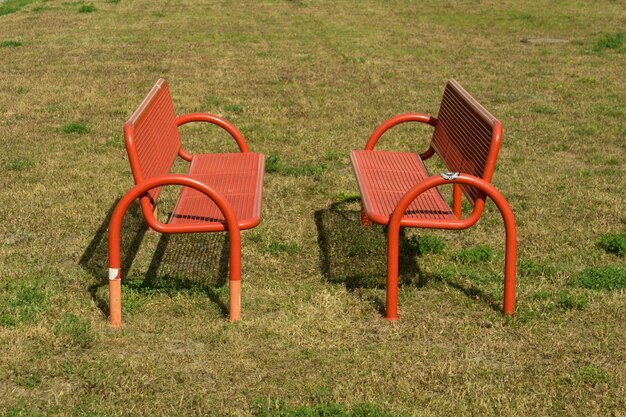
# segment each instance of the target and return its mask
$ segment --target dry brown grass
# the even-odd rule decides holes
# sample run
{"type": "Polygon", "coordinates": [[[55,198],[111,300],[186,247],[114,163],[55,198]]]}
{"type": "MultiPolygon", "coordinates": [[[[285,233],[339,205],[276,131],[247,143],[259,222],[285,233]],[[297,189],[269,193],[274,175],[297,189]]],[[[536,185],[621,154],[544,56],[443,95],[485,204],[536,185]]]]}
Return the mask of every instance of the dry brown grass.
{"type": "MultiPolygon", "coordinates": [[[[0,396],[0,413],[7,415],[137,416],[150,415],[255,415],[267,404],[285,403],[284,409],[332,402],[352,406],[366,402],[397,415],[625,415],[626,405],[626,304],[623,291],[591,291],[568,285],[583,268],[609,265],[626,269],[625,258],[603,252],[596,244],[603,234],[624,232],[626,80],[624,76],[623,5],[613,1],[593,2],[374,2],[269,1],[265,2],[123,0],[116,2],[35,2],[0,18],[0,96],[0,396]],[[355,228],[356,204],[333,205],[340,194],[358,191],[346,154],[362,145],[376,125],[393,114],[409,111],[435,113],[446,79],[456,78],[504,124],[505,138],[494,182],[513,206],[519,229],[519,274],[517,318],[505,322],[494,307],[500,299],[503,232],[498,212],[492,204],[476,229],[460,233],[409,231],[406,236],[430,234],[446,241],[444,253],[405,257],[399,323],[385,323],[379,312],[384,296],[383,230],[355,228]],[[219,235],[163,238],[145,233],[136,211],[126,218],[124,255],[134,255],[124,295],[125,327],[112,332],[106,324],[106,242],[104,234],[108,212],[133,182],[121,138],[122,125],[159,76],[168,79],[178,113],[202,110],[225,116],[243,130],[251,149],[280,157],[281,169],[266,175],[263,224],[243,236],[243,321],[231,326],[224,317],[224,237],[219,235]],[[488,245],[495,249],[495,258],[486,263],[461,265],[453,258],[462,248],[488,245]],[[533,44],[519,42],[523,37],[568,39],[567,43],[533,44]],[[90,4],[96,11],[78,13],[90,4]]],[[[184,140],[194,152],[235,150],[234,143],[215,129],[186,127],[184,140]]],[[[382,147],[421,150],[429,139],[426,128],[402,126],[382,139],[382,147]]]]}

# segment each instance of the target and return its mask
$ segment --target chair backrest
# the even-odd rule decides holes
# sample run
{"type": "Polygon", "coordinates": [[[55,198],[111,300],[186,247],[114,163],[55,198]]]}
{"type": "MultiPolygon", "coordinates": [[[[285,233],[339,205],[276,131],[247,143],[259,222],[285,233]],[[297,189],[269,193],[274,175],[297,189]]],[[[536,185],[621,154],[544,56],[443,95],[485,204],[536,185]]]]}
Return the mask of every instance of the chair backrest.
{"type": "MultiPolygon", "coordinates": [[[[176,118],[167,83],[163,79],[159,79],[150,92],[124,126],[126,146],[134,178],[136,184],[151,178],[169,173],[171,167],[181,146],[181,142],[176,123],[176,118]]],[[[152,205],[154,205],[161,189],[156,187],[148,192],[152,205]]]]}
{"type": "MultiPolygon", "coordinates": [[[[487,181],[491,181],[500,145],[502,133],[502,124],[464,90],[456,80],[450,80],[446,86],[437,118],[431,146],[446,164],[450,171],[468,173],[481,178],[487,181]]],[[[481,192],[473,187],[462,185],[463,192],[473,205],[477,199],[483,199],[481,192]]]]}

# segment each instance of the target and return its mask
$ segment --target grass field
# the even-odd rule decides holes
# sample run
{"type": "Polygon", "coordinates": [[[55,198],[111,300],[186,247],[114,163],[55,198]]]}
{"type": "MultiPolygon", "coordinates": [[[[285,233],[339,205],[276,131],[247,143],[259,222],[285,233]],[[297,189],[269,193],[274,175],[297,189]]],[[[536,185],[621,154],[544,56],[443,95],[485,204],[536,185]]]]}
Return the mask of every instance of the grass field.
{"type": "MultiPolygon", "coordinates": [[[[172,0],[39,1],[7,0],[0,4],[0,416],[347,416],[622,416],[626,415],[626,45],[626,8],[621,1],[354,1],[274,0],[254,2],[172,0]],[[461,232],[407,230],[402,242],[400,321],[388,324],[381,316],[385,294],[385,230],[358,226],[357,187],[348,157],[385,118],[404,112],[436,113],[445,83],[450,77],[456,79],[503,123],[505,136],[493,182],[511,204],[518,226],[519,255],[516,316],[508,320],[500,316],[504,238],[501,216],[491,202],[476,228],[461,232]],[[165,237],[147,232],[136,206],[126,215],[123,237],[124,280],[124,327],[114,331],[107,326],[106,227],[112,208],[133,182],[121,135],[123,124],[159,77],[167,78],[178,114],[201,111],[222,115],[242,130],[252,150],[268,154],[262,225],[243,234],[243,319],[234,325],[227,322],[227,239],[220,234],[165,237]]],[[[183,127],[184,145],[194,152],[235,151],[235,143],[215,127],[183,127]]],[[[402,125],[383,137],[380,148],[423,151],[430,139],[427,127],[402,125]]]]}

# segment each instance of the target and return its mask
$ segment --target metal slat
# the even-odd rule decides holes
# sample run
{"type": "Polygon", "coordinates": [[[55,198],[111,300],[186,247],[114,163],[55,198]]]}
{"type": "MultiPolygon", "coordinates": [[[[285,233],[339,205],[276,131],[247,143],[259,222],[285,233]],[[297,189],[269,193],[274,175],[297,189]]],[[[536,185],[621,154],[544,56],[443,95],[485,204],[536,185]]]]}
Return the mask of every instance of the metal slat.
{"type": "MultiPolygon", "coordinates": [[[[158,88],[154,88],[135,114],[129,120],[133,125],[133,140],[132,144],[139,160],[139,168],[141,172],[141,177],[145,180],[168,173],[175,159],[181,143],[175,121],[175,114],[166,82],[162,82],[158,88]]],[[[154,202],[160,193],[160,187],[148,191],[154,202]]]]}
{"type": "MultiPolygon", "coordinates": [[[[352,152],[352,158],[361,190],[366,195],[364,200],[367,213],[371,218],[382,217],[388,220],[400,199],[413,187],[429,176],[424,166],[418,156],[412,153],[356,150],[352,152]]],[[[454,214],[437,189],[432,189],[427,191],[412,202],[403,218],[452,219],[454,214]]]]}
{"type": "MultiPolygon", "coordinates": [[[[464,172],[480,177],[484,177],[488,156],[491,150],[494,124],[497,120],[477,102],[455,81],[450,81],[446,87],[437,118],[438,122],[433,135],[433,147],[443,160],[451,171],[464,172]]],[[[474,188],[462,185],[463,191],[473,203],[480,193],[474,188]]]]}
{"type": "MultiPolygon", "coordinates": [[[[193,160],[189,175],[205,183],[226,199],[233,210],[241,225],[260,218],[260,198],[263,172],[260,168],[262,167],[263,156],[256,153],[237,153],[235,154],[214,154],[196,155],[193,160]]],[[[225,221],[220,211],[214,202],[196,190],[184,187],[170,219],[170,224],[209,223],[221,223],[225,221]]]]}

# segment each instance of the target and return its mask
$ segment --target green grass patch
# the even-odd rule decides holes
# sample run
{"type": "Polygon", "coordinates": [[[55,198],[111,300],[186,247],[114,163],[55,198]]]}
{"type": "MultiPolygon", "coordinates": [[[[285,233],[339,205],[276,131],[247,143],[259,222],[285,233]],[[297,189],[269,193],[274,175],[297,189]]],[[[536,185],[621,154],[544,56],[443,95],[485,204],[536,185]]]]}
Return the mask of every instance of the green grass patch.
{"type": "Polygon", "coordinates": [[[285,253],[290,255],[294,255],[299,252],[300,249],[297,243],[291,242],[272,241],[267,245],[266,252],[273,255],[277,255],[283,253],[285,253]]]}
{"type": "Polygon", "coordinates": [[[120,149],[126,148],[125,147],[125,141],[124,136],[120,133],[115,133],[106,141],[107,145],[113,148],[120,149]]]}
{"type": "Polygon", "coordinates": [[[337,403],[326,403],[309,406],[293,407],[286,406],[282,401],[277,404],[264,405],[257,403],[257,409],[254,413],[254,417],[402,417],[405,415],[399,414],[394,414],[384,411],[378,406],[371,404],[358,404],[351,408],[337,403]]]}
{"type": "Polygon", "coordinates": [[[484,263],[490,261],[493,257],[493,249],[488,246],[480,246],[461,250],[454,255],[454,260],[459,262],[463,264],[473,264],[484,263]]]}
{"type": "Polygon", "coordinates": [[[221,291],[221,288],[212,288],[200,282],[194,281],[178,275],[163,274],[149,279],[142,277],[136,277],[132,276],[122,281],[124,302],[122,307],[124,313],[134,313],[140,311],[152,297],[164,295],[171,297],[178,296],[189,296],[195,294],[203,294],[210,297],[221,291]]]}
{"type": "Polygon", "coordinates": [[[204,102],[200,106],[196,108],[196,111],[203,112],[217,112],[219,107],[224,103],[224,99],[218,96],[210,95],[210,94],[204,97],[204,102]]]}
{"type": "Polygon", "coordinates": [[[537,311],[550,312],[557,309],[564,310],[584,310],[587,306],[589,302],[589,296],[584,292],[573,292],[565,290],[556,293],[544,290],[536,291],[531,297],[531,300],[539,302],[534,304],[534,307],[537,311]]]}
{"type": "Polygon", "coordinates": [[[518,263],[518,272],[519,276],[528,277],[554,276],[558,272],[558,268],[553,265],[548,264],[531,260],[527,260],[521,259],[518,263]]]}
{"type": "Polygon", "coordinates": [[[240,105],[232,104],[228,105],[226,105],[224,106],[224,110],[230,113],[241,114],[244,112],[244,107],[240,105]]]}
{"type": "Polygon", "coordinates": [[[435,236],[425,235],[419,236],[412,236],[406,241],[411,248],[418,256],[422,256],[428,254],[439,254],[443,252],[445,248],[445,242],[441,239],[435,236]]]}
{"type": "Polygon", "coordinates": [[[23,375],[19,375],[19,376],[15,378],[15,382],[20,386],[27,389],[33,389],[41,385],[43,379],[41,371],[32,371],[27,374],[23,375]]]}
{"type": "Polygon", "coordinates": [[[163,274],[150,279],[138,278],[132,278],[125,280],[124,288],[139,295],[146,296],[151,296],[161,294],[172,296],[182,294],[206,293],[207,289],[205,284],[187,279],[183,277],[175,275],[163,274]]]}
{"type": "Polygon", "coordinates": [[[609,117],[620,118],[624,117],[624,112],[619,106],[602,104],[597,104],[599,105],[594,106],[594,112],[600,117],[609,117]]]}
{"type": "Polygon", "coordinates": [[[25,157],[18,158],[12,159],[8,161],[7,168],[12,171],[18,172],[27,170],[31,168],[35,165],[35,161],[31,158],[25,157]]]}
{"type": "Polygon", "coordinates": [[[558,306],[567,310],[583,310],[587,305],[589,300],[587,294],[573,294],[566,291],[562,291],[559,293],[558,306]]]}
{"type": "Polygon", "coordinates": [[[86,4],[88,5],[83,5],[78,8],[78,13],[92,13],[97,11],[97,9],[94,5],[90,4],[86,4]]]}
{"type": "Polygon", "coordinates": [[[603,368],[591,365],[586,365],[581,367],[575,372],[564,377],[560,378],[559,382],[568,385],[592,387],[603,384],[612,384],[612,380],[608,372],[603,368]]]}
{"type": "Polygon", "coordinates": [[[4,41],[0,41],[0,48],[14,48],[22,46],[22,42],[18,41],[11,40],[8,40],[4,41]]]}
{"type": "Polygon", "coordinates": [[[342,53],[343,54],[340,54],[344,62],[344,63],[348,63],[363,64],[367,62],[367,59],[363,57],[358,57],[348,56],[342,53]]]}
{"type": "Polygon", "coordinates": [[[64,339],[66,345],[70,345],[86,349],[92,347],[96,341],[96,337],[91,327],[90,322],[75,315],[66,313],[62,317],[56,324],[54,330],[56,336],[64,339]]]}
{"type": "Polygon", "coordinates": [[[604,267],[588,268],[579,273],[570,283],[574,285],[583,288],[598,290],[612,291],[626,289],[626,267],[610,266],[606,266],[604,267]]]}
{"type": "Polygon", "coordinates": [[[0,324],[4,327],[12,327],[26,323],[31,323],[37,321],[48,308],[48,280],[41,278],[24,278],[20,279],[9,279],[0,284],[0,324]]]}
{"type": "Polygon", "coordinates": [[[7,409],[6,413],[6,417],[40,417],[44,416],[44,414],[36,412],[34,410],[24,407],[11,407],[7,409]]]}
{"type": "Polygon", "coordinates": [[[361,197],[359,193],[347,192],[340,192],[336,194],[335,194],[333,198],[333,200],[339,203],[344,203],[356,201],[360,201],[361,197]]]}
{"type": "Polygon", "coordinates": [[[270,154],[266,159],[266,173],[276,173],[280,175],[291,177],[318,176],[328,171],[329,169],[328,165],[321,163],[309,163],[298,165],[288,165],[283,163],[278,155],[270,154]]]}
{"type": "Polygon", "coordinates": [[[205,103],[209,106],[214,108],[220,106],[223,102],[224,101],[222,97],[211,95],[207,95],[205,98],[205,103]]]}
{"type": "Polygon", "coordinates": [[[330,162],[339,162],[343,160],[347,156],[345,152],[339,151],[332,150],[325,152],[322,158],[324,160],[330,162]]]}
{"type": "Polygon", "coordinates": [[[550,298],[551,294],[550,292],[543,290],[536,292],[533,296],[533,298],[540,300],[545,300],[550,298]]]}
{"type": "Polygon", "coordinates": [[[85,122],[81,121],[75,121],[77,122],[72,122],[67,124],[62,127],[62,131],[65,133],[70,134],[86,134],[90,132],[91,130],[90,126],[85,122]]]}
{"type": "Polygon", "coordinates": [[[619,256],[623,256],[626,252],[626,234],[622,233],[616,234],[609,234],[603,235],[600,239],[598,243],[598,247],[605,251],[605,252],[619,256]]]}
{"type": "Polygon", "coordinates": [[[600,130],[599,126],[595,123],[581,123],[574,126],[573,132],[577,135],[581,137],[585,137],[596,136],[600,130]]]}
{"type": "Polygon", "coordinates": [[[554,108],[550,106],[542,104],[537,104],[532,106],[532,110],[533,112],[538,114],[553,115],[558,113],[558,111],[554,108]]]}
{"type": "Polygon", "coordinates": [[[525,324],[536,320],[540,317],[540,313],[538,310],[527,305],[517,305],[513,317],[507,316],[504,319],[504,325],[525,324]]]}
{"type": "Polygon", "coordinates": [[[610,377],[607,371],[602,368],[593,366],[584,366],[579,369],[574,379],[574,382],[579,384],[590,385],[594,385],[608,383],[610,382],[610,377]]]}
{"type": "Polygon", "coordinates": [[[263,253],[274,255],[279,255],[285,253],[289,255],[296,255],[300,250],[300,246],[294,242],[286,242],[277,240],[269,239],[262,234],[257,232],[258,233],[246,233],[246,240],[252,242],[258,246],[260,251],[263,253]]]}
{"type": "Polygon", "coordinates": [[[606,35],[594,43],[593,48],[594,52],[601,52],[607,50],[623,50],[624,42],[626,38],[625,33],[618,33],[606,35]]]}
{"type": "Polygon", "coordinates": [[[325,164],[321,163],[307,163],[309,164],[295,165],[291,166],[285,165],[279,170],[279,173],[286,176],[298,177],[307,176],[318,176],[328,171],[329,167],[325,164]]]}
{"type": "Polygon", "coordinates": [[[265,172],[268,173],[276,173],[279,171],[281,163],[280,160],[279,156],[274,154],[271,154],[266,157],[265,166],[265,172]]]}
{"type": "Polygon", "coordinates": [[[373,239],[369,239],[367,235],[363,235],[361,236],[354,236],[351,241],[348,247],[347,256],[354,258],[361,258],[365,259],[370,256],[381,252],[381,246],[379,241],[373,239]]]}
{"type": "Polygon", "coordinates": [[[35,2],[36,0],[8,0],[0,4],[0,16],[5,15],[16,12],[25,6],[35,2]]]}

